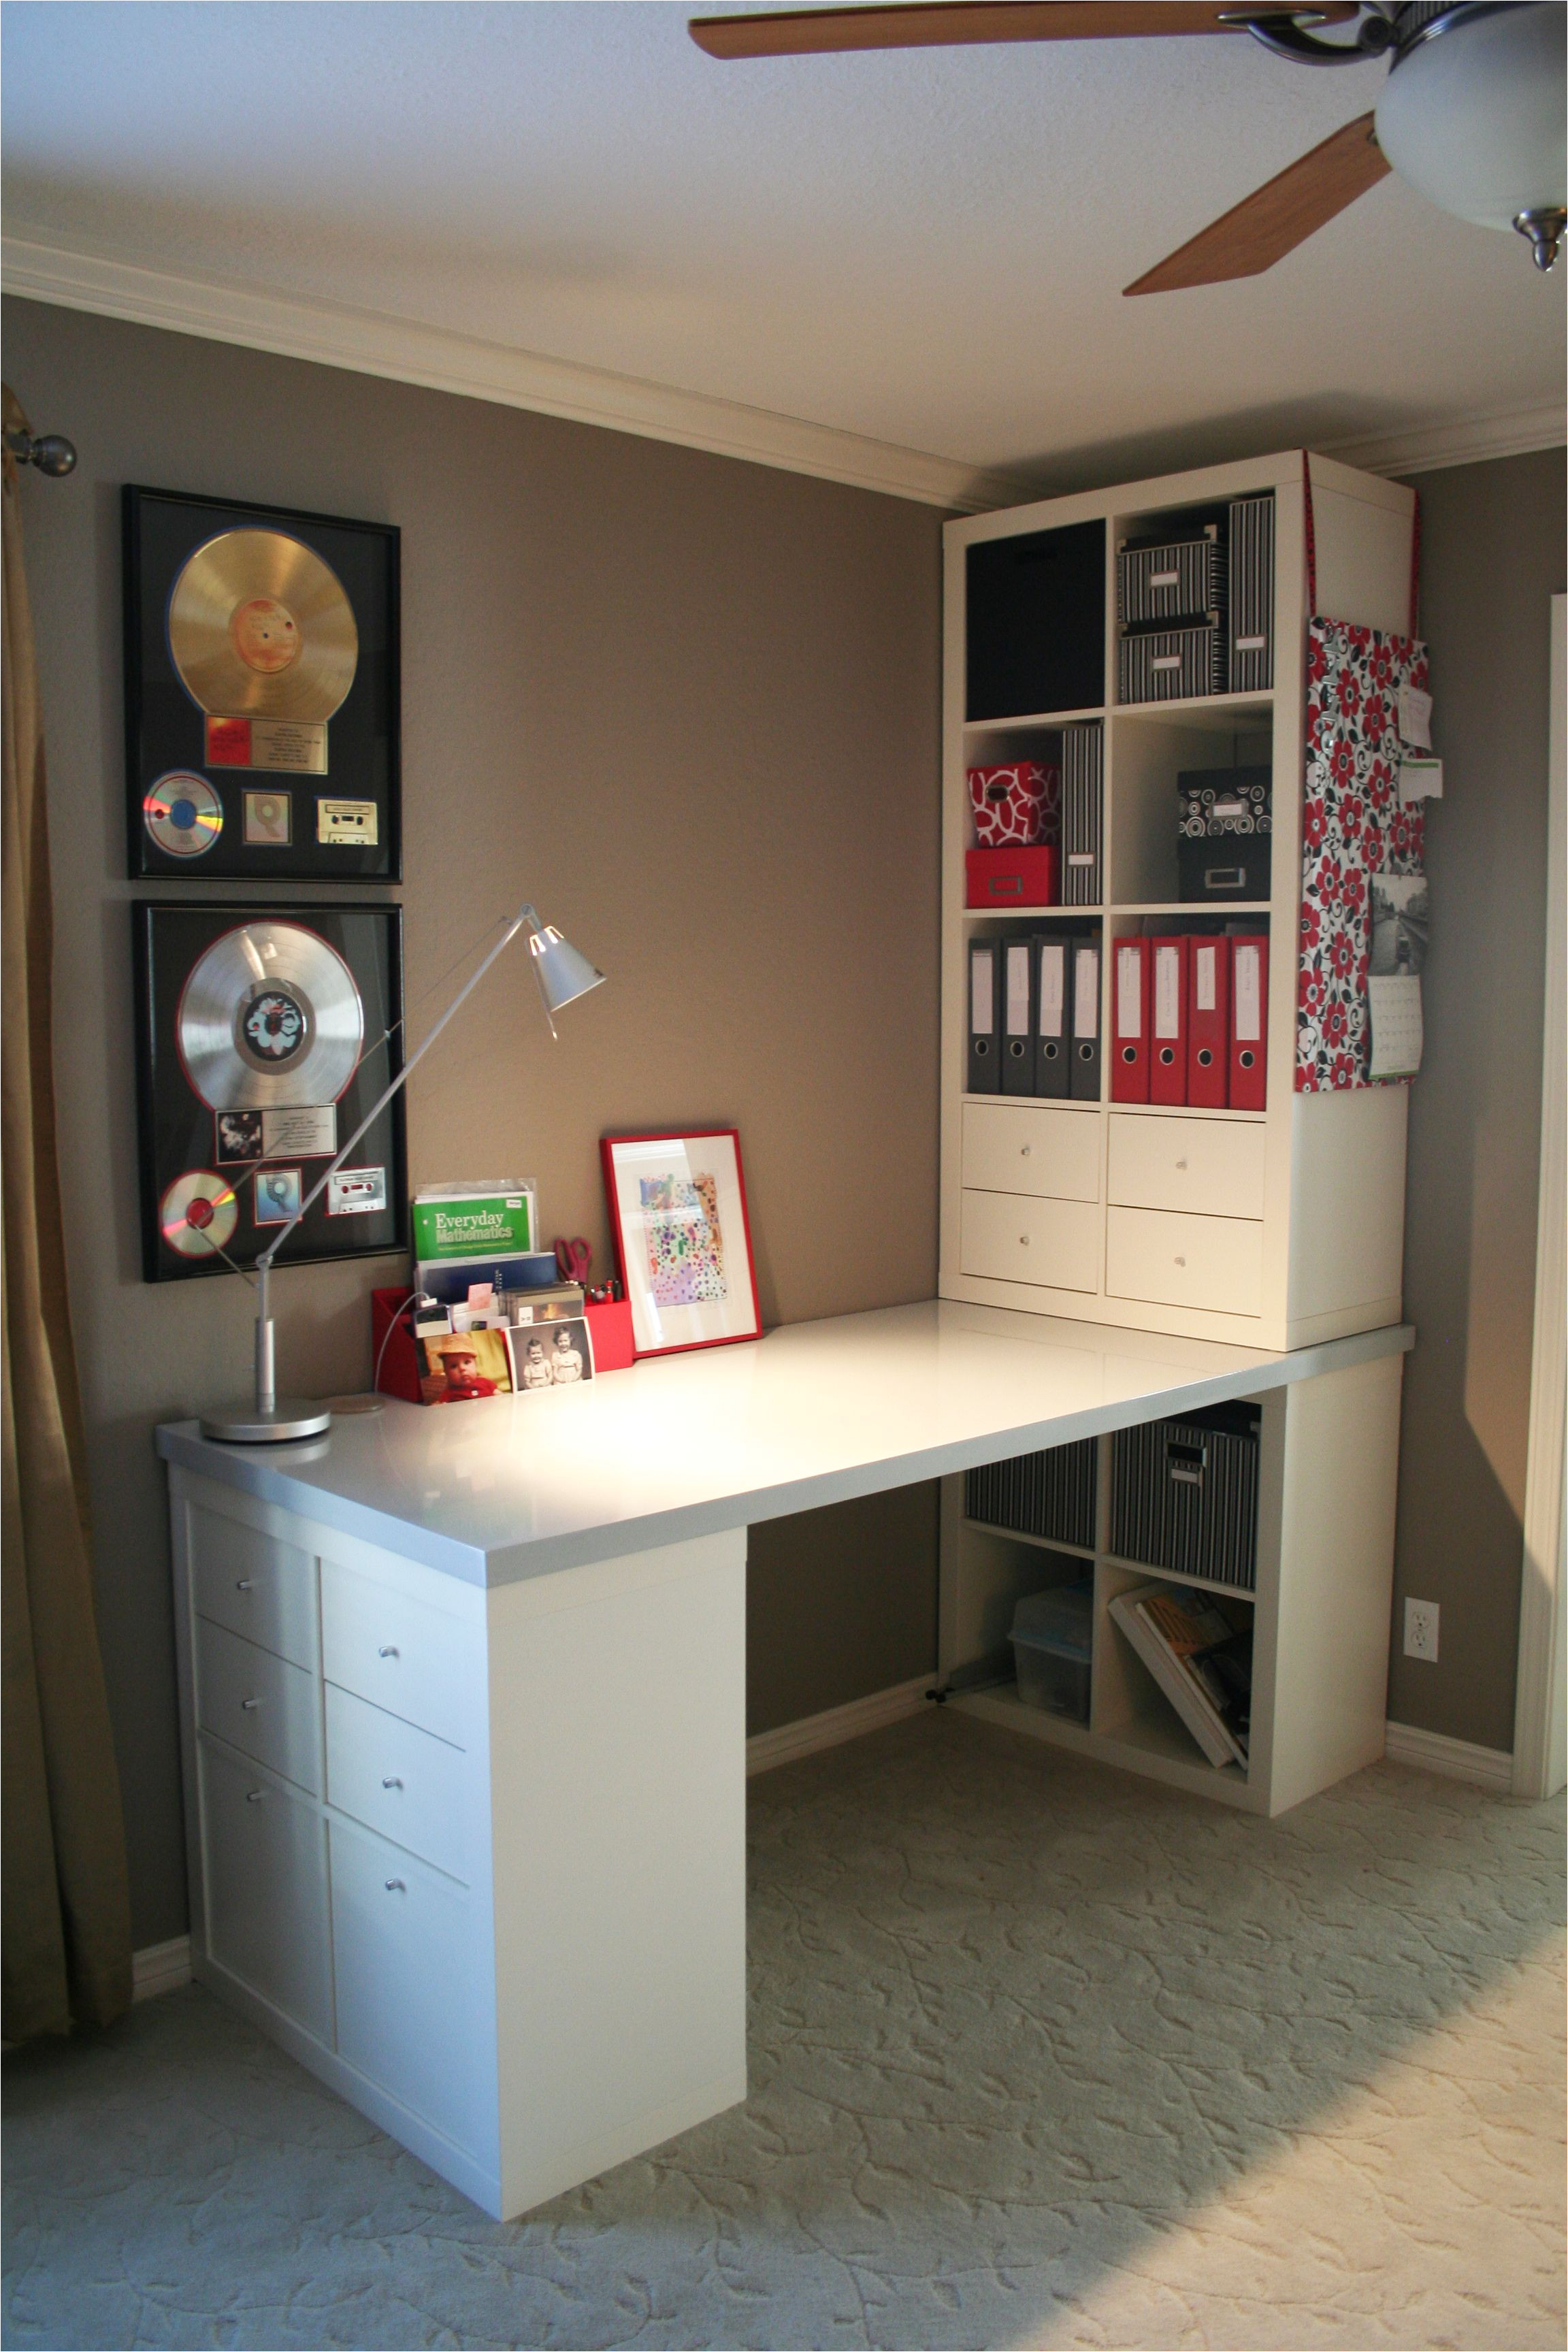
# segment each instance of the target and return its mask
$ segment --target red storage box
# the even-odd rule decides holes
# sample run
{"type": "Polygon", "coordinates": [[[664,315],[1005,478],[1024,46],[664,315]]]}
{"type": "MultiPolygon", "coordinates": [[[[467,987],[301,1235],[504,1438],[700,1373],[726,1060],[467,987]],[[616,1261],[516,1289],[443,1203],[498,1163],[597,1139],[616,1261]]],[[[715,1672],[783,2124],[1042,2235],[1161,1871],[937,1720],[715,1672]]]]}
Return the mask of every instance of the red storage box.
{"type": "Polygon", "coordinates": [[[1042,845],[973,849],[966,852],[966,904],[969,908],[1043,907],[1059,903],[1058,853],[1054,844],[1042,845]]]}
{"type": "Polygon", "coordinates": [[[585,1304],[584,1312],[592,1339],[595,1375],[632,1367],[635,1358],[632,1310],[629,1301],[585,1304]]]}

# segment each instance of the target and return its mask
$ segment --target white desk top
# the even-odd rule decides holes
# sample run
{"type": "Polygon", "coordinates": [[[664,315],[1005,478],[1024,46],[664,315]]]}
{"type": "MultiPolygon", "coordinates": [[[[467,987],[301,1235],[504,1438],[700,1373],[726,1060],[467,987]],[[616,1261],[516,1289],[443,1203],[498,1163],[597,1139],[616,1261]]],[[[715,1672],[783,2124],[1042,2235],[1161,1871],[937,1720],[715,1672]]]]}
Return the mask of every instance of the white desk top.
{"type": "Polygon", "coordinates": [[[1412,1327],[1394,1326],[1285,1354],[935,1300],[775,1329],[760,1340],[645,1361],[574,1391],[426,1408],[387,1400],[383,1413],[337,1419],[329,1436],[299,1445],[233,1446],[204,1440],[195,1421],[161,1426],[157,1448],[168,1461],[483,1587],[805,1510],[1277,1387],[1413,1346],[1412,1327]]]}

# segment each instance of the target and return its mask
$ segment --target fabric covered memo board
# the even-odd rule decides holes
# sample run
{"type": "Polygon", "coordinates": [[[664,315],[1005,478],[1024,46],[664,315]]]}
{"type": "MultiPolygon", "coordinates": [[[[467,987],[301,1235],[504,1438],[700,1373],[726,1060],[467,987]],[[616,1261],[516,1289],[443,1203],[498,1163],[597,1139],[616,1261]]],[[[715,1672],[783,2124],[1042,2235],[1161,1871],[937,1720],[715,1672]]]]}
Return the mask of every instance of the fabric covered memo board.
{"type": "Polygon", "coordinates": [[[1423,804],[1402,804],[1399,795],[1398,695],[1402,686],[1428,688],[1426,647],[1414,638],[1316,616],[1310,626],[1296,1091],[1339,1090],[1388,1082],[1369,1078],[1368,963],[1370,939],[1370,877],[1378,871],[1409,875],[1423,872],[1423,804]]]}

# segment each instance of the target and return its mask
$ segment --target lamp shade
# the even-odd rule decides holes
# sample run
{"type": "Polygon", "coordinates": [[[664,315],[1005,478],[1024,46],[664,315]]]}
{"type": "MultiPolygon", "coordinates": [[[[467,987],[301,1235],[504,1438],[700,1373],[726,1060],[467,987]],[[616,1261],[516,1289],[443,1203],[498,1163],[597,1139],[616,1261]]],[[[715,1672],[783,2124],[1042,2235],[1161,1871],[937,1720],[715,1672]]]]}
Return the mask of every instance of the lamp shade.
{"type": "Polygon", "coordinates": [[[1415,41],[1392,68],[1374,113],[1377,141],[1393,170],[1439,208],[1480,226],[1510,230],[1521,214],[1561,207],[1568,195],[1564,128],[1565,10],[1559,0],[1531,0],[1531,5],[1456,11],[1452,20],[1415,41]]]}
{"type": "Polygon", "coordinates": [[[535,909],[530,908],[529,944],[533,969],[548,1017],[603,982],[605,976],[567,941],[555,927],[540,924],[535,909]]]}

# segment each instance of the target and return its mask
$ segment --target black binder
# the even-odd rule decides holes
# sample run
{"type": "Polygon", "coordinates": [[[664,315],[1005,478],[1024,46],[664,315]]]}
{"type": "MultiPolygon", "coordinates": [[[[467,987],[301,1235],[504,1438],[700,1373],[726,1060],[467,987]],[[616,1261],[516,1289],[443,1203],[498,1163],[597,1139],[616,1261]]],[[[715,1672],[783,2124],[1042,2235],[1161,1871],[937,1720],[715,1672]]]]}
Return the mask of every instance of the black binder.
{"type": "Polygon", "coordinates": [[[1036,1092],[1036,1050],[1033,1018],[1035,990],[1031,981],[1031,968],[1035,961],[1032,942],[1027,937],[1008,937],[1002,942],[1001,1029],[1001,1092],[1010,1096],[1033,1096],[1036,1092]]]}
{"type": "Polygon", "coordinates": [[[1072,992],[1073,1010],[1069,1094],[1072,1099],[1100,1101],[1101,1089],[1100,983],[1100,945],[1099,932],[1075,935],[1072,940],[1073,987],[1072,992]]]}
{"type": "Polygon", "coordinates": [[[1001,942],[994,939],[974,939],[969,942],[966,1005],[967,1036],[967,1090],[972,1093],[996,1093],[1001,1090],[998,1051],[1002,994],[1001,942]]]}
{"type": "Polygon", "coordinates": [[[1037,1043],[1037,1091],[1040,1097],[1064,1098],[1069,1096],[1071,1009],[1071,935],[1063,929],[1038,935],[1032,943],[1034,964],[1034,994],[1037,1043]]]}

